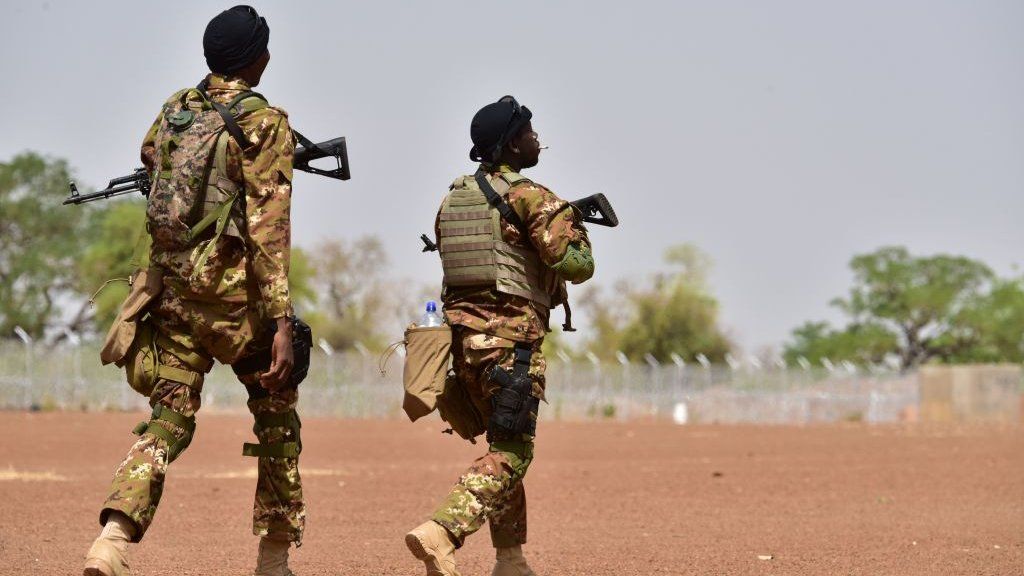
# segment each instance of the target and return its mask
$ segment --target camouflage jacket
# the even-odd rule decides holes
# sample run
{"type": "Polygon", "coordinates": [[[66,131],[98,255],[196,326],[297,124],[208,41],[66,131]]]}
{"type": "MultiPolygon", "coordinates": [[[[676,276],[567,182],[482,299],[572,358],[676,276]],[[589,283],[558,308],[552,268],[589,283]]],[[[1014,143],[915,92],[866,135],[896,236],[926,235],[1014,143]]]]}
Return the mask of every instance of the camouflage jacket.
{"type": "MultiPolygon", "coordinates": [[[[243,152],[234,139],[229,139],[227,171],[231,179],[244,184],[245,246],[238,246],[241,242],[237,237],[221,236],[203,271],[194,282],[183,272],[188,270],[192,251],[172,252],[153,248],[149,260],[165,269],[165,282],[183,299],[219,303],[247,303],[258,306],[269,319],[292,313],[288,277],[290,250],[290,206],[295,142],[285,112],[279,108],[269,107],[254,111],[241,117],[238,124],[251,145],[243,152]]],[[[210,74],[207,93],[212,100],[225,104],[250,87],[240,78],[210,74]]],[[[142,160],[148,170],[153,170],[156,158],[155,139],[163,117],[162,111],[144,138],[141,152],[142,160]]],[[[182,91],[169,98],[167,106],[179,98],[182,91]]]]}
{"type": "MultiPolygon", "coordinates": [[[[506,201],[520,217],[530,235],[526,239],[514,225],[503,221],[502,238],[510,244],[535,249],[546,266],[553,266],[563,259],[570,245],[591,249],[586,230],[567,201],[561,199],[544,186],[531,181],[517,183],[507,192],[506,201]]],[[[465,326],[475,331],[517,341],[531,342],[543,337],[548,331],[550,311],[522,297],[498,292],[493,288],[467,287],[447,290],[443,297],[445,315],[449,324],[465,326]]],[[[563,303],[567,298],[564,282],[560,281],[553,299],[553,306],[563,303]]],[[[512,171],[508,166],[489,169],[490,174],[512,171]]],[[[435,223],[435,237],[439,237],[440,210],[435,223]]]]}

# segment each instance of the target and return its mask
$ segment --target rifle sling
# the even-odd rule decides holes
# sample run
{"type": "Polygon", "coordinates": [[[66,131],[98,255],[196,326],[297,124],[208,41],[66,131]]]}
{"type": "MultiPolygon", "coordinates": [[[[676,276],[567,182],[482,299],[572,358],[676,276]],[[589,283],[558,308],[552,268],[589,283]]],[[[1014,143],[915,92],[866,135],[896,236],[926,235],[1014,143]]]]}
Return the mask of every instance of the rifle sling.
{"type": "Polygon", "coordinates": [[[294,135],[299,143],[308,150],[316,150],[325,156],[331,156],[326,151],[322,149],[316,144],[311,141],[295,129],[291,129],[294,135]]]}
{"type": "Polygon", "coordinates": [[[484,194],[489,204],[498,211],[502,218],[514,226],[519,232],[525,242],[529,242],[529,235],[525,225],[519,216],[505,200],[502,196],[498,194],[488,181],[483,170],[478,170],[473,177],[484,194]]]}

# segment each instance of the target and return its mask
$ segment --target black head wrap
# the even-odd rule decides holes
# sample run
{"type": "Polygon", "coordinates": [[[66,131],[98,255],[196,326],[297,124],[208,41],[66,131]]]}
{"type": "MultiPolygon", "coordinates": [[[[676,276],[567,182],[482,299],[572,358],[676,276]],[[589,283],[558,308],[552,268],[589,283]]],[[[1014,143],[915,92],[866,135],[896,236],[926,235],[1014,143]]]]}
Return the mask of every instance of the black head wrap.
{"type": "Polygon", "coordinates": [[[528,108],[519,104],[512,96],[504,96],[499,101],[485,106],[476,113],[472,120],[470,133],[473,144],[470,153],[471,160],[478,162],[495,162],[500,155],[502,148],[509,138],[514,136],[532,119],[532,114],[528,108]]]}
{"type": "Polygon", "coordinates": [[[266,52],[269,40],[269,27],[265,19],[257,14],[254,8],[244,5],[239,5],[222,12],[210,21],[204,33],[203,44],[206,60],[211,71],[225,74],[241,70],[258,59],[266,52]]]}

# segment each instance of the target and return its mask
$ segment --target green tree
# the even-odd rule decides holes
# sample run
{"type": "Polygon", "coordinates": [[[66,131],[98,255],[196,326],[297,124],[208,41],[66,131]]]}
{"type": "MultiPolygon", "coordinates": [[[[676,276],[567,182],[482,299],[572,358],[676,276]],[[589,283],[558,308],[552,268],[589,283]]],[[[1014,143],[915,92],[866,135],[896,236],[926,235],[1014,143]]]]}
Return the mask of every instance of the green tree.
{"type": "Polygon", "coordinates": [[[783,356],[787,363],[794,364],[802,357],[813,363],[819,363],[826,358],[838,362],[846,360],[864,363],[880,363],[890,354],[898,351],[898,341],[894,334],[878,324],[853,324],[843,330],[837,330],[831,327],[825,322],[808,322],[793,330],[793,341],[784,347],[783,356]]]}
{"type": "Polygon", "coordinates": [[[145,216],[145,202],[141,200],[117,200],[108,202],[92,211],[92,232],[87,239],[87,243],[83,256],[77,263],[75,285],[82,295],[95,295],[92,304],[84,304],[75,315],[72,324],[77,331],[84,331],[92,327],[102,333],[106,331],[115,317],[129,289],[127,279],[137,265],[145,265],[148,261],[150,239],[144,228],[145,216]],[[133,263],[133,256],[139,259],[133,263]]]}
{"type": "Polygon", "coordinates": [[[290,256],[289,279],[289,287],[294,309],[303,317],[316,312],[317,299],[316,287],[314,286],[316,273],[313,260],[307,252],[298,246],[292,246],[290,256]]]}
{"type": "Polygon", "coordinates": [[[948,360],[952,362],[969,362],[982,363],[1003,362],[1024,363],[1024,278],[996,279],[989,292],[978,298],[959,315],[957,321],[960,339],[970,341],[973,345],[950,353],[948,360]]]}
{"type": "Polygon", "coordinates": [[[85,252],[91,218],[80,209],[60,205],[68,193],[68,183],[72,176],[65,161],[47,158],[31,152],[25,152],[0,165],[0,337],[9,337],[14,327],[19,325],[35,338],[42,337],[47,328],[56,326],[60,318],[62,301],[74,296],[76,263],[85,252]]]}
{"type": "Polygon", "coordinates": [[[911,255],[904,247],[884,247],[871,253],[855,256],[849,265],[854,274],[854,284],[846,298],[835,299],[832,304],[850,317],[850,323],[845,329],[835,330],[822,323],[809,323],[795,330],[793,342],[786,346],[786,356],[791,359],[801,355],[813,360],[826,356],[836,360],[849,359],[874,362],[888,354],[896,355],[903,370],[909,369],[929,361],[951,362],[971,359],[1008,360],[1015,345],[1013,333],[1023,331],[1024,306],[1018,310],[1020,283],[1001,283],[984,263],[963,256],[940,255],[921,257],[911,255]]]}
{"type": "Polygon", "coordinates": [[[673,353],[692,361],[699,354],[703,354],[713,361],[721,361],[731,348],[730,342],[718,326],[718,302],[709,292],[706,285],[706,277],[711,264],[709,257],[691,244],[683,244],[671,248],[665,253],[668,270],[654,275],[646,288],[634,288],[624,282],[617,286],[618,300],[607,301],[595,290],[587,293],[584,302],[589,314],[591,327],[595,335],[588,343],[588,348],[598,356],[607,359],[620,350],[633,359],[640,359],[648,352],[661,362],[669,361],[673,353]]]}

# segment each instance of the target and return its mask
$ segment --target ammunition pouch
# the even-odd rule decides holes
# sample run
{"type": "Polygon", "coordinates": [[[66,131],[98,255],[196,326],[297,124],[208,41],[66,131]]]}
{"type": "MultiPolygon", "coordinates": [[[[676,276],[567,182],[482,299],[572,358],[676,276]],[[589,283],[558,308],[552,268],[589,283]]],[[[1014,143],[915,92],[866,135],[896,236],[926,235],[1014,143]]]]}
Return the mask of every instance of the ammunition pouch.
{"type": "Polygon", "coordinates": [[[451,431],[475,444],[475,438],[487,430],[487,426],[480,412],[476,407],[465,387],[461,385],[453,374],[449,374],[445,379],[442,393],[436,397],[436,406],[442,419],[449,424],[451,431]]]}
{"type": "Polygon", "coordinates": [[[493,368],[489,378],[499,386],[499,390],[491,397],[492,412],[487,425],[488,441],[493,442],[518,439],[523,435],[535,436],[536,424],[540,400],[532,394],[532,381],[529,375],[530,360],[532,355],[532,347],[528,344],[516,343],[514,350],[514,364],[511,374],[499,365],[493,368]]]}
{"type": "Polygon", "coordinates": [[[133,433],[140,436],[145,433],[149,433],[166,442],[168,446],[167,453],[167,459],[168,463],[172,462],[190,445],[195,429],[195,416],[186,416],[158,403],[153,409],[150,420],[141,422],[133,429],[133,433]],[[184,436],[179,439],[167,424],[172,424],[184,430],[184,436]]]}
{"type": "Polygon", "coordinates": [[[243,446],[243,456],[262,457],[275,457],[296,458],[301,452],[302,447],[300,434],[301,422],[297,413],[294,409],[288,412],[278,413],[264,413],[256,414],[253,431],[261,441],[257,444],[247,442],[243,446]],[[283,442],[264,442],[260,433],[272,428],[286,428],[292,432],[292,440],[283,442]]]}
{"type": "MultiPolygon", "coordinates": [[[[312,334],[310,326],[297,317],[293,316],[289,318],[292,327],[292,343],[294,362],[289,381],[289,386],[294,389],[305,379],[309,370],[312,344],[312,334]]],[[[232,369],[236,375],[241,376],[264,372],[269,369],[272,362],[272,351],[273,336],[277,331],[276,322],[272,322],[269,331],[270,335],[265,346],[261,346],[251,353],[231,365],[232,369]]]]}

